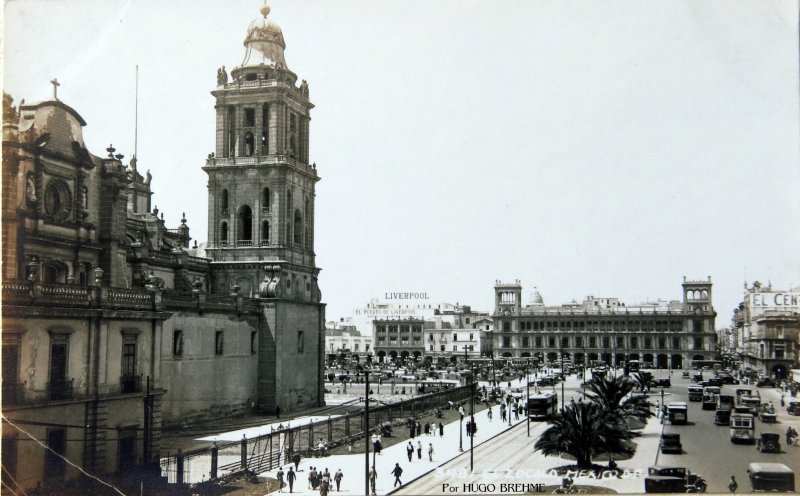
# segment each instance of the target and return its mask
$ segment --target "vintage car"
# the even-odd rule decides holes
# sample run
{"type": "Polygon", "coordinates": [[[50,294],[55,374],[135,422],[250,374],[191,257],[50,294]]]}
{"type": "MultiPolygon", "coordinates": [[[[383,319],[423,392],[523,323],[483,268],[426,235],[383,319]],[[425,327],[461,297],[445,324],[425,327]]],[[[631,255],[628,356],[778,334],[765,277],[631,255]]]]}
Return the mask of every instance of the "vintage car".
{"type": "Polygon", "coordinates": [[[689,378],[690,376],[690,372],[688,370],[684,370],[682,373],[682,378],[689,378]]]}
{"type": "Polygon", "coordinates": [[[645,492],[649,493],[670,492],[674,493],[693,492],[705,492],[707,485],[706,481],[700,476],[692,473],[684,467],[662,466],[650,466],[648,470],[647,478],[645,480],[645,492]]]}
{"type": "Polygon", "coordinates": [[[758,451],[762,452],[773,453],[780,453],[781,449],[779,439],[780,441],[780,435],[775,433],[761,433],[760,437],[757,440],[757,447],[758,451]]]}
{"type": "Polygon", "coordinates": [[[653,387],[658,387],[667,388],[671,387],[671,382],[669,378],[661,378],[659,379],[655,379],[652,383],[653,387]]]}
{"type": "Polygon", "coordinates": [[[800,402],[796,401],[791,401],[787,407],[787,413],[791,415],[796,415],[794,416],[800,415],[800,402]]]}
{"type": "Polygon", "coordinates": [[[773,404],[771,403],[762,403],[758,405],[757,410],[757,414],[761,421],[765,423],[773,423],[777,422],[777,418],[773,404]]]}
{"type": "Polygon", "coordinates": [[[661,438],[660,445],[660,449],[662,453],[675,453],[680,454],[683,452],[680,438],[680,434],[668,433],[664,433],[661,438]]]}
{"type": "Polygon", "coordinates": [[[785,492],[793,492],[795,489],[794,473],[788,466],[778,463],[750,463],[748,467],[748,474],[751,482],[752,492],[774,491],[785,492]]]}
{"type": "Polygon", "coordinates": [[[678,424],[687,424],[688,420],[688,408],[687,403],[683,402],[672,402],[667,405],[668,418],[671,424],[675,425],[678,424]]]}
{"type": "Polygon", "coordinates": [[[714,423],[719,426],[720,425],[729,426],[731,411],[730,409],[717,409],[715,413],[714,423]]]}

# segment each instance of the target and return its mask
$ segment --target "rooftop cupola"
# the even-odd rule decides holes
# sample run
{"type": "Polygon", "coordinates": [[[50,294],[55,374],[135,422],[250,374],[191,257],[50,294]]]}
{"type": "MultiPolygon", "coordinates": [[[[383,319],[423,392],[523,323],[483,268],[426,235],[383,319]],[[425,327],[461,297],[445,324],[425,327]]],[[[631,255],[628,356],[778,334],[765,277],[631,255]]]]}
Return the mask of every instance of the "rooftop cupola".
{"type": "Polygon", "coordinates": [[[245,57],[242,63],[242,67],[250,65],[272,65],[282,69],[288,69],[284,57],[284,51],[286,47],[281,28],[276,24],[267,18],[270,12],[270,7],[265,4],[260,10],[261,16],[250,23],[244,43],[246,50],[245,57]]]}

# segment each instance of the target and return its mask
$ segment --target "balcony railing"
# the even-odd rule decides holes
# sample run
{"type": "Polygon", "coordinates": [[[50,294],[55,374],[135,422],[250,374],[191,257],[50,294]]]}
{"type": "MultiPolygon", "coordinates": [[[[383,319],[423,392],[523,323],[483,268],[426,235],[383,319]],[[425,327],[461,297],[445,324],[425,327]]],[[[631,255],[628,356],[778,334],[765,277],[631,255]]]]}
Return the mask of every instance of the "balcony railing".
{"type": "Polygon", "coordinates": [[[253,244],[252,240],[237,240],[236,245],[238,247],[251,247],[253,244]]]}
{"type": "Polygon", "coordinates": [[[48,384],[49,400],[68,400],[73,398],[73,386],[74,378],[66,381],[50,382],[48,384]]]}
{"type": "Polygon", "coordinates": [[[260,242],[260,246],[269,246],[270,244],[269,240],[261,240],[260,242]]]}
{"type": "Polygon", "coordinates": [[[267,214],[271,213],[271,208],[269,207],[263,207],[262,205],[261,209],[261,213],[263,214],[267,214]]]}
{"type": "Polygon", "coordinates": [[[2,400],[4,404],[10,405],[21,404],[24,400],[24,384],[10,383],[2,383],[2,400]]]}
{"type": "Polygon", "coordinates": [[[121,376],[121,394],[142,393],[142,376],[140,373],[139,375],[129,376],[121,376]]]}

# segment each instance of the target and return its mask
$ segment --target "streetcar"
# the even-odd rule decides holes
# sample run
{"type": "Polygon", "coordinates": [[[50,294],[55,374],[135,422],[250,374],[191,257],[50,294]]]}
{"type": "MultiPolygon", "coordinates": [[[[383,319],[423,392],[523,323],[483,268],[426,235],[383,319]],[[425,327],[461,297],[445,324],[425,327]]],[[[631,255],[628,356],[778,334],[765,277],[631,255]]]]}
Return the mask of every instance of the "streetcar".
{"type": "Polygon", "coordinates": [[[702,410],[715,410],[717,406],[717,402],[720,395],[720,387],[716,386],[708,386],[703,389],[702,410]]]}
{"type": "Polygon", "coordinates": [[[439,379],[427,379],[419,382],[419,392],[425,394],[438,392],[458,387],[461,383],[457,380],[439,379]]]}
{"type": "Polygon", "coordinates": [[[556,393],[552,392],[543,392],[545,393],[528,396],[527,407],[529,418],[534,419],[548,419],[556,415],[558,406],[558,398],[556,393]]]}
{"type": "Polygon", "coordinates": [[[736,442],[752,443],[755,441],[754,432],[754,418],[752,414],[733,411],[730,416],[730,436],[731,442],[738,443],[736,442]]]}

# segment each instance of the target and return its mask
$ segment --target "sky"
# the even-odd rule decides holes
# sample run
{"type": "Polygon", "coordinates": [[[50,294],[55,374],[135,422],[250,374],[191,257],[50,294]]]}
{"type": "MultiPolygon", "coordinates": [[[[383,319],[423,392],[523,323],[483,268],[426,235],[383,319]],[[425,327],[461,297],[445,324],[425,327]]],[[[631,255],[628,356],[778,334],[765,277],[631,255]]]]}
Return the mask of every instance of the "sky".
{"type": "MultiPolygon", "coordinates": [[[[328,320],[349,316],[355,308],[391,292],[425,292],[431,304],[458,303],[492,311],[495,280],[522,282],[524,304],[536,286],[548,305],[595,297],[618,297],[628,305],[654,299],[681,299],[681,280],[712,278],[718,328],[726,327],[742,296],[744,282],[762,281],[782,290],[800,286],[800,143],[798,139],[798,6],[796,1],[618,0],[575,1],[369,0],[270,0],[270,18],[284,30],[287,66],[308,83],[313,102],[309,155],[323,180],[317,184],[315,249],[328,320]]],[[[207,240],[207,177],[201,168],[214,145],[216,69],[242,64],[247,25],[258,16],[262,0],[127,0],[6,0],[4,12],[3,85],[18,103],[50,99],[54,77],[61,83],[57,96],[85,118],[84,138],[90,151],[101,156],[110,142],[128,158],[134,152],[135,66],[139,66],[138,167],[153,172],[154,202],[173,228],[185,211],[193,239],[207,240]]]]}

